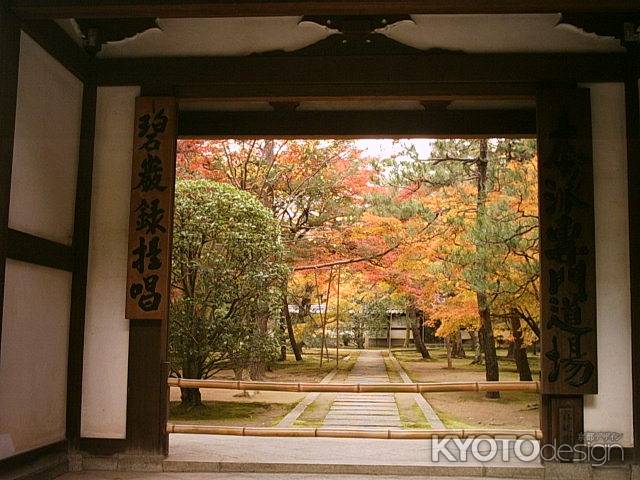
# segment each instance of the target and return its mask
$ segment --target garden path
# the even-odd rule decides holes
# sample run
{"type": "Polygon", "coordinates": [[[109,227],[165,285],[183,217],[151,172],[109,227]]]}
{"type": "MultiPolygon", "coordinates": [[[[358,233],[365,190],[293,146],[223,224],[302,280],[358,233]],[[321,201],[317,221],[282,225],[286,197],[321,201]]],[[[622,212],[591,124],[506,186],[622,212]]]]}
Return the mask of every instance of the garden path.
{"type": "MultiPolygon", "coordinates": [[[[399,412],[393,393],[339,393],[332,404],[323,422],[323,427],[336,428],[401,428],[401,422],[399,412]]],[[[372,350],[361,351],[353,368],[347,376],[346,383],[389,383],[390,380],[386,370],[385,363],[380,351],[372,350]]]]}

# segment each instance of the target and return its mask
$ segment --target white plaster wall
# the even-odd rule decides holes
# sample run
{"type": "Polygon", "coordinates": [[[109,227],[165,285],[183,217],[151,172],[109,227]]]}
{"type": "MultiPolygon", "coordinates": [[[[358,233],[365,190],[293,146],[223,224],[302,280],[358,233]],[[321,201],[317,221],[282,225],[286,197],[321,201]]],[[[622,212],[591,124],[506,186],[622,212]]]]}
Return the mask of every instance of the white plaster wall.
{"type": "Polygon", "coordinates": [[[633,446],[630,294],[628,225],[626,132],[624,87],[622,83],[584,85],[591,89],[594,172],[596,254],[598,342],[598,395],[585,396],[585,431],[605,431],[622,433],[624,446],[633,446]]]}
{"type": "Polygon", "coordinates": [[[48,54],[23,32],[21,38],[15,135],[9,220],[9,227],[66,244],[71,244],[73,232],[76,178],[80,132],[83,86],[79,80],[48,54]]]}
{"type": "Polygon", "coordinates": [[[85,334],[81,433],[83,437],[104,438],[126,438],[126,410],[129,324],[125,317],[125,298],[131,163],[132,153],[132,134],[134,126],[134,101],[139,92],[138,87],[109,87],[98,89],[92,203],[92,213],[88,275],[85,334]]]}
{"type": "Polygon", "coordinates": [[[64,439],[66,427],[66,394],[71,278],[71,273],[7,259],[6,270],[0,364],[0,459],[43,446],[64,439]]]}

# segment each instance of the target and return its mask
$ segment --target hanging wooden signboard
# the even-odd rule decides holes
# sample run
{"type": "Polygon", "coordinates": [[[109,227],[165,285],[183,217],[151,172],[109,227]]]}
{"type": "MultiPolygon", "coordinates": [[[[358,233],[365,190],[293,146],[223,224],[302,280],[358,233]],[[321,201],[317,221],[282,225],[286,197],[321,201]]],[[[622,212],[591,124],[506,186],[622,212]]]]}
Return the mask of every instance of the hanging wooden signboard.
{"type": "Polygon", "coordinates": [[[597,393],[597,350],[595,248],[594,220],[593,161],[589,89],[544,89],[537,100],[539,169],[541,284],[541,372],[542,394],[577,395],[597,393]]]}
{"type": "Polygon", "coordinates": [[[170,242],[175,174],[176,119],[177,111],[175,97],[138,97],[136,101],[131,186],[127,275],[126,319],[161,319],[167,314],[170,283],[170,242]]]}

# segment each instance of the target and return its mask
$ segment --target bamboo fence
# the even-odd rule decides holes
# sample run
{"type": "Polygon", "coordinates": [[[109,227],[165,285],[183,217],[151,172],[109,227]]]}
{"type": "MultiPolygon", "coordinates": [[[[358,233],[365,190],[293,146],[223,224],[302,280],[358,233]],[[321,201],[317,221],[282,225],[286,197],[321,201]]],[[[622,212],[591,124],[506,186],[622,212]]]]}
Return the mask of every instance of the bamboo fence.
{"type": "Polygon", "coordinates": [[[482,437],[514,439],[542,439],[542,432],[538,430],[514,429],[420,429],[410,430],[388,429],[349,429],[327,428],[293,428],[259,427],[215,426],[205,425],[194,425],[167,423],[167,433],[205,434],[241,436],[270,437],[364,438],[373,439],[409,439],[420,440],[438,438],[475,438],[482,437]]]}
{"type": "Polygon", "coordinates": [[[170,387],[239,390],[268,391],[297,392],[360,393],[382,392],[391,393],[421,393],[444,392],[494,392],[503,391],[540,393],[540,386],[538,381],[495,381],[473,382],[450,382],[416,383],[407,384],[403,383],[350,383],[346,384],[334,383],[329,384],[294,382],[267,382],[249,381],[186,379],[170,377],[167,382],[170,387]]]}

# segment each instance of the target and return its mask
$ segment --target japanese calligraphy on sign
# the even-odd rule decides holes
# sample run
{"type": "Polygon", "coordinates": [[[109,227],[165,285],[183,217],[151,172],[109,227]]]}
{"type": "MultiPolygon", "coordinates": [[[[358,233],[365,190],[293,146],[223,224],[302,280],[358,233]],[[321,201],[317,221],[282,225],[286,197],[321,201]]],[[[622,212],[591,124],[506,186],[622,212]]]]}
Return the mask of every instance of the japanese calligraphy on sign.
{"type": "Polygon", "coordinates": [[[176,106],[175,99],[170,97],[138,97],[136,101],[136,111],[133,149],[127,272],[126,315],[127,319],[162,319],[167,310],[169,286],[170,239],[175,166],[176,120],[176,106]]]}
{"type": "Polygon", "coordinates": [[[541,368],[542,392],[548,394],[597,394],[597,352],[593,191],[593,175],[589,94],[587,89],[573,90],[547,90],[540,96],[538,110],[539,128],[539,173],[541,269],[541,331],[542,337],[541,368]]]}

